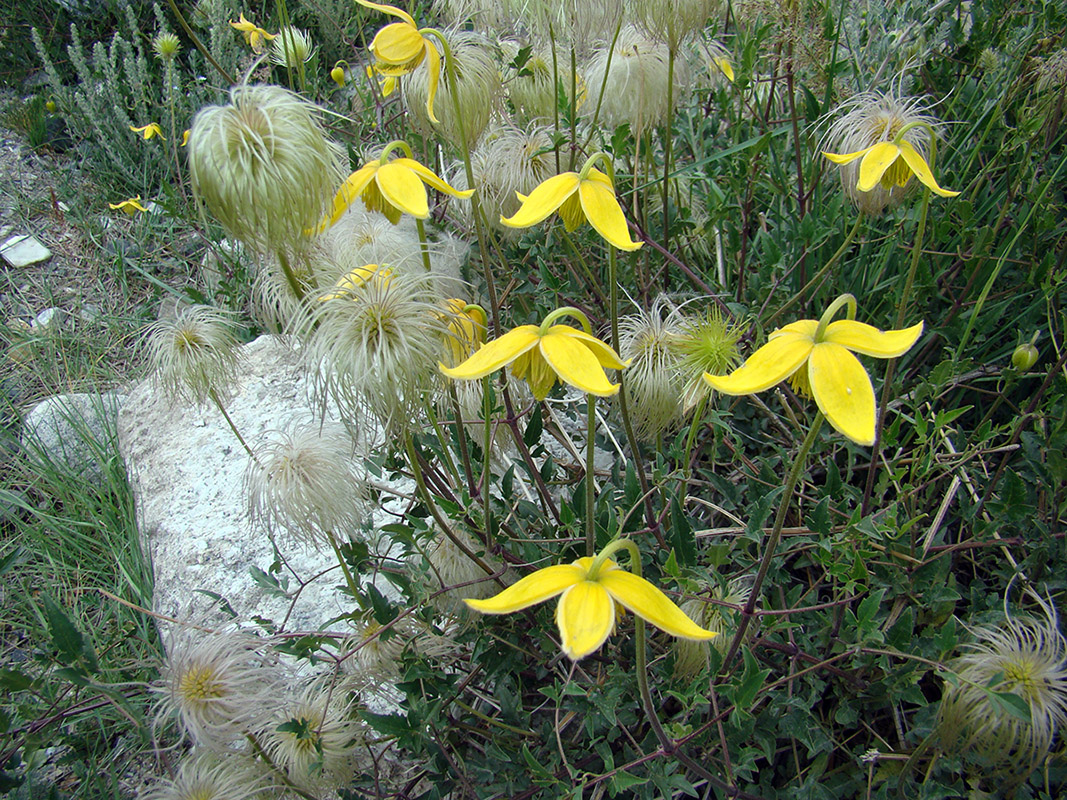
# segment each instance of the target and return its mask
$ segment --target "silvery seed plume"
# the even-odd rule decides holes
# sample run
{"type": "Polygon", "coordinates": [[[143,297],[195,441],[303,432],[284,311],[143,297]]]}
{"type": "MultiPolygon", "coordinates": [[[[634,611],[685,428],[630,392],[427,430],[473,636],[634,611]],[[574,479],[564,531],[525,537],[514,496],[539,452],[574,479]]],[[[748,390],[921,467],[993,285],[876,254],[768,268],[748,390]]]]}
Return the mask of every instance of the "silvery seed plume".
{"type": "Polygon", "coordinates": [[[245,800],[262,797],[268,786],[262,771],[257,769],[245,755],[235,753],[226,755],[195,751],[184,757],[175,777],[160,779],[143,794],[139,795],[140,800],[245,800]]]}
{"type": "Polygon", "coordinates": [[[620,357],[631,362],[625,373],[625,388],[631,420],[638,436],[648,441],[664,433],[682,418],[682,394],[686,381],[681,371],[681,353],[678,344],[684,329],[684,316],[665,294],[655,298],[649,311],[625,316],[619,321],[620,357]]]}
{"type": "Polygon", "coordinates": [[[159,320],[145,331],[144,338],[155,379],[166,393],[186,401],[201,404],[213,394],[220,398],[228,394],[237,379],[240,362],[239,344],[227,315],[208,306],[187,306],[178,310],[175,317],[159,320]]]}

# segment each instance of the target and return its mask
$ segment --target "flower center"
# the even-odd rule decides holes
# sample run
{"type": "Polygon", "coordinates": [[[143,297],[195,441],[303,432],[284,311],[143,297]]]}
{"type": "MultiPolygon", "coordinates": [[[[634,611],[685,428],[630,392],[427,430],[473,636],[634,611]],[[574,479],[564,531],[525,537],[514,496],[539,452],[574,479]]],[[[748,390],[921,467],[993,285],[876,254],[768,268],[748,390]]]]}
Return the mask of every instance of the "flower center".
{"type": "Polygon", "coordinates": [[[178,683],[178,693],[187,703],[204,706],[208,705],[210,701],[225,696],[224,687],[216,671],[210,665],[194,665],[183,673],[178,683]]]}

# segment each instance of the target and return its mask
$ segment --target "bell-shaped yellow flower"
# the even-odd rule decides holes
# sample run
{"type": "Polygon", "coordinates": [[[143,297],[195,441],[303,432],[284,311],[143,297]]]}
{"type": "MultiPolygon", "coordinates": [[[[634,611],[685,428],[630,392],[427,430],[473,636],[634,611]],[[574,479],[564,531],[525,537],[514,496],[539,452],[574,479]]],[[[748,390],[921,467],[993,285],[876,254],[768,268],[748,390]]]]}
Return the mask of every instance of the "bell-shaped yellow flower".
{"type": "Polygon", "coordinates": [[[558,379],[571,385],[588,394],[603,397],[616,395],[620,385],[609,382],[604,369],[624,369],[630,362],[623,362],[611,347],[588,332],[553,322],[562,315],[578,316],[588,329],[588,322],[580,312],[568,307],[553,311],[541,325],[523,325],[484,345],[470,357],[454,368],[439,364],[441,372],[454,379],[479,379],[509,364],[514,377],[527,381],[536,400],[544,400],[558,379]]]}
{"type": "Polygon", "coordinates": [[[727,376],[702,375],[713,389],[728,395],[757,394],[791,377],[797,390],[812,397],[825,417],[836,430],[858,444],[869,446],[875,442],[876,405],[873,387],[867,372],[853,353],[858,353],[879,358],[894,358],[907,352],[922,334],[923,322],[906,329],[884,331],[854,320],[855,300],[849,295],[842,295],[819,320],[800,320],[771,332],[767,343],[750,356],[742,366],[727,376]],[[851,315],[848,319],[829,322],[833,315],[844,303],[849,303],[851,315]]]}
{"type": "Polygon", "coordinates": [[[486,342],[487,316],[481,306],[455,298],[445,300],[446,311],[441,316],[447,327],[447,338],[446,347],[450,365],[456,365],[462,362],[476,349],[486,342]]]}
{"type": "Polygon", "coordinates": [[[420,29],[408,13],[394,6],[362,0],[356,0],[359,4],[400,18],[401,22],[389,24],[377,32],[369,47],[375,60],[374,69],[381,74],[393,79],[413,72],[424,60],[428,60],[429,81],[427,105],[427,114],[433,123],[439,122],[433,111],[433,106],[441,71],[441,56],[434,42],[425,34],[433,29],[420,29]]]}
{"type": "Polygon", "coordinates": [[[455,189],[429,169],[413,159],[405,157],[389,160],[392,144],[386,148],[381,158],[369,162],[348,177],[336,193],[331,210],[320,226],[320,230],[324,230],[337,222],[351,204],[361,197],[367,209],[381,212],[394,224],[398,223],[402,214],[406,213],[418,219],[425,219],[429,217],[428,197],[425,184],[454,197],[465,199],[473,195],[473,190],[459,190],[455,189]]]}
{"type": "Polygon", "coordinates": [[[879,182],[886,189],[906,187],[913,174],[924,185],[937,195],[948,198],[958,196],[960,192],[943,189],[937,182],[929,165],[915,147],[905,139],[898,136],[898,140],[878,143],[853,153],[841,155],[823,151],[823,155],[835,164],[844,165],[862,158],[856,190],[863,192],[871,191],[879,182]]]}
{"type": "Polygon", "coordinates": [[[547,179],[536,187],[528,196],[517,194],[522,204],[513,216],[499,219],[502,225],[514,228],[526,228],[538,224],[558,210],[567,230],[572,231],[587,220],[608,243],[621,250],[635,251],[644,243],[633,241],[630,237],[626,220],[615,193],[611,179],[606,174],[590,165],[595,156],[587,162],[581,173],[566,172],[547,179]]]}
{"type": "Polygon", "coordinates": [[[319,302],[324,302],[335,299],[351,298],[353,294],[372,281],[380,281],[387,285],[391,280],[394,272],[388,267],[381,267],[376,264],[367,264],[353,269],[341,276],[335,283],[334,288],[318,297],[319,302]]]}
{"type": "Polygon", "coordinates": [[[138,127],[134,126],[129,126],[130,130],[141,134],[146,141],[156,136],[157,136],[161,139],[165,139],[158,123],[153,122],[146,125],[138,127]]]}
{"type": "Polygon", "coordinates": [[[141,196],[134,197],[117,203],[109,203],[109,207],[113,210],[120,210],[130,215],[140,212],[145,212],[149,209],[140,204],[141,196]]]}
{"type": "Polygon", "coordinates": [[[265,29],[257,27],[255,24],[247,20],[241,12],[238,22],[230,22],[230,25],[235,29],[243,33],[245,40],[250,46],[253,51],[258,54],[263,52],[264,48],[264,42],[273,40],[276,35],[268,33],[265,29]]]}
{"type": "Polygon", "coordinates": [[[615,628],[617,604],[673,636],[694,640],[709,640],[718,635],[696,624],[658,588],[640,576],[621,568],[609,558],[604,558],[610,546],[597,557],[583,557],[572,563],[546,567],[528,575],[495,596],[484,600],[468,599],[464,601],[471,609],[488,614],[503,614],[515,612],[560,595],[556,616],[563,652],[575,661],[597,651],[615,628]]]}

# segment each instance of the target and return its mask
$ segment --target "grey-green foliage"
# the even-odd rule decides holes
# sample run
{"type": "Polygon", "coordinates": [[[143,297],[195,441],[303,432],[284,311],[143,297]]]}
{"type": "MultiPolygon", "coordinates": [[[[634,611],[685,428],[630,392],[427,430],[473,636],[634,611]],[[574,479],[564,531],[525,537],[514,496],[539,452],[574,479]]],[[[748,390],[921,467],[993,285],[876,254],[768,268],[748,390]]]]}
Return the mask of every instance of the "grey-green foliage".
{"type": "MultiPolygon", "coordinates": [[[[183,132],[200,106],[222,99],[225,81],[206,64],[187,39],[182,37],[183,52],[175,62],[162,66],[146,46],[156,32],[170,32],[171,26],[159,5],[154,7],[157,31],[145,31],[127,0],[119,0],[122,24],[108,42],[85,43],[77,24],[72,24],[68,52],[75,74],[74,84],[65,83],[48,55],[37,29],[32,30],[34,44],[49,81],[49,89],[75,140],[88,146],[81,148],[86,162],[116,194],[157,195],[161,183],[176,183],[183,159],[179,146],[183,132]],[[129,128],[159,122],[166,140],[145,140],[129,128]]],[[[216,59],[234,76],[240,56],[239,37],[229,28],[223,4],[212,4],[216,7],[202,35],[216,59]]]]}

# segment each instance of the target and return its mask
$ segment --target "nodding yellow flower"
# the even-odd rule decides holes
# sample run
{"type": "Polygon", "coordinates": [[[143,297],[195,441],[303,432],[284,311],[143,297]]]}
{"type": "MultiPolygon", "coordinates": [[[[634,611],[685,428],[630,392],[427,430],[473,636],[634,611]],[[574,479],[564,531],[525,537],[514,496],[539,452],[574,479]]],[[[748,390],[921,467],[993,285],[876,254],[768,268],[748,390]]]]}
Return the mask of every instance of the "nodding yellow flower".
{"type": "Polygon", "coordinates": [[[133,126],[129,126],[130,130],[141,134],[146,141],[156,136],[165,140],[160,127],[158,123],[153,122],[139,127],[133,126]]]}
{"type": "Polygon", "coordinates": [[[474,351],[485,343],[488,322],[486,312],[478,305],[454,298],[445,300],[446,311],[441,315],[447,326],[447,339],[446,348],[451,365],[456,365],[462,362],[474,351]]]}
{"type": "Polygon", "coordinates": [[[376,71],[374,67],[368,65],[366,68],[367,77],[371,80],[377,80],[382,98],[386,98],[392,95],[396,90],[398,83],[398,78],[382,74],[376,71]]]}
{"type": "Polygon", "coordinates": [[[841,296],[829,307],[820,320],[803,320],[791,323],[771,333],[768,342],[749,357],[743,365],[729,375],[719,377],[704,372],[704,380],[714,389],[728,395],[757,394],[789,378],[799,393],[812,397],[825,417],[836,430],[858,444],[869,446],[875,442],[876,410],[874,390],[867,372],[853,352],[880,358],[895,358],[907,352],[921,335],[925,325],[921,322],[907,329],[883,331],[855,320],[856,299],[847,294],[841,296]],[[847,303],[848,319],[830,322],[835,313],[847,303]]]}
{"type": "Polygon", "coordinates": [[[117,203],[109,203],[109,207],[113,210],[121,210],[127,214],[132,215],[138,212],[145,212],[149,209],[140,204],[141,196],[134,197],[117,203]]]}
{"type": "Polygon", "coordinates": [[[394,6],[362,0],[356,0],[359,4],[400,18],[401,22],[391,23],[377,32],[369,47],[375,59],[374,69],[383,75],[394,78],[409,74],[426,59],[429,69],[429,88],[426,112],[433,123],[440,122],[432,111],[441,69],[441,56],[436,46],[425,34],[432,30],[428,28],[420,29],[408,13],[394,6]]]}
{"type": "Polygon", "coordinates": [[[245,40],[250,46],[253,51],[258,54],[263,52],[264,48],[264,43],[273,40],[276,35],[268,33],[265,29],[257,27],[255,24],[247,20],[241,12],[238,22],[230,22],[230,25],[235,29],[243,33],[245,40]]]}
{"type": "Polygon", "coordinates": [[[346,83],[346,74],[341,62],[337,62],[334,67],[330,70],[329,77],[340,87],[344,87],[346,83]]]}
{"type": "Polygon", "coordinates": [[[853,153],[840,155],[823,151],[824,156],[837,165],[846,165],[862,157],[856,189],[865,193],[879,184],[887,190],[895,186],[905,188],[913,174],[924,185],[940,197],[957,197],[961,192],[943,189],[938,184],[927,162],[911,143],[903,139],[890,142],[881,142],[853,153]]]}
{"type": "Polygon", "coordinates": [[[563,652],[574,661],[583,658],[599,649],[614,630],[618,605],[674,636],[699,641],[713,639],[717,634],[697,625],[659,589],[639,575],[625,570],[608,557],[624,543],[618,539],[595,557],[583,557],[569,564],[560,564],[537,570],[493,597],[484,600],[466,599],[465,603],[474,610],[489,614],[512,613],[561,595],[556,614],[563,652]]]}
{"type": "Polygon", "coordinates": [[[587,160],[581,172],[566,172],[547,179],[535,188],[528,196],[517,194],[522,204],[517,212],[510,217],[500,217],[501,224],[514,228],[526,228],[538,224],[558,210],[567,231],[572,231],[587,220],[608,243],[621,250],[632,251],[639,249],[643,244],[630,238],[626,220],[616,196],[611,177],[592,166],[596,160],[607,158],[601,152],[587,160]]]}
{"type": "Polygon", "coordinates": [[[552,311],[540,326],[523,325],[480,347],[478,351],[453,369],[439,363],[440,371],[451,378],[469,380],[481,378],[507,365],[511,365],[511,372],[516,378],[526,381],[537,400],[544,400],[558,379],[588,394],[603,397],[612,396],[619,391],[619,385],[608,381],[605,369],[624,369],[630,362],[623,362],[610,346],[591,335],[588,321],[580,311],[569,306],[552,311]],[[566,325],[553,323],[564,314],[580,319],[585,331],[566,325]]]}
{"type": "Polygon", "coordinates": [[[387,285],[392,278],[393,272],[389,267],[381,267],[376,264],[368,264],[352,269],[337,280],[333,289],[317,298],[321,303],[334,299],[343,299],[351,295],[372,280],[384,281],[387,285]]]}
{"type": "Polygon", "coordinates": [[[190,134],[190,129],[184,129],[182,136],[181,147],[187,146],[190,134]]]}
{"type": "Polygon", "coordinates": [[[473,190],[460,191],[454,188],[426,167],[409,157],[390,160],[390,152],[397,147],[408,148],[402,142],[393,142],[385,148],[380,158],[370,161],[349,176],[335,195],[332,208],[320,225],[320,230],[324,230],[335,224],[354,201],[361,197],[367,209],[381,212],[394,224],[398,223],[402,214],[407,213],[418,219],[426,219],[429,215],[428,199],[425,184],[454,197],[465,199],[473,195],[473,190]]]}

